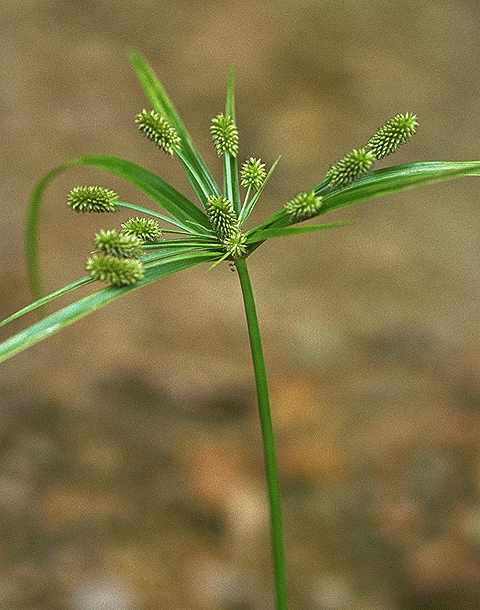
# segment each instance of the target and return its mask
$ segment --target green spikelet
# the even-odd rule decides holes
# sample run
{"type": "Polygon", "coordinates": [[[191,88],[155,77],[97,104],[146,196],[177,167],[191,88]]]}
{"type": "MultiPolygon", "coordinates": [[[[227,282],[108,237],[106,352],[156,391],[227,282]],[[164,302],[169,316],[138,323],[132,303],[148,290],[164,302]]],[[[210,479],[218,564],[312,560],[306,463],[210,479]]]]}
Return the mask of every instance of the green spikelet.
{"type": "Polygon", "coordinates": [[[375,155],[363,147],[364,148],[354,149],[331,167],[327,173],[327,177],[330,178],[330,184],[333,186],[343,186],[347,185],[369,170],[375,161],[375,155]]]}
{"type": "Polygon", "coordinates": [[[121,233],[114,229],[106,230],[101,229],[95,236],[95,245],[98,250],[106,254],[122,258],[135,258],[141,256],[143,252],[143,244],[142,240],[135,236],[121,233]]]}
{"type": "Polygon", "coordinates": [[[207,202],[206,209],[210,222],[220,240],[224,240],[227,239],[238,230],[238,219],[231,202],[223,196],[217,197],[210,197],[207,202]]]}
{"type": "Polygon", "coordinates": [[[318,213],[323,204],[322,197],[316,196],[314,190],[308,193],[306,192],[299,193],[291,200],[286,203],[284,207],[290,217],[293,221],[298,222],[311,218],[318,213]]]}
{"type": "Polygon", "coordinates": [[[170,155],[173,155],[176,149],[180,146],[181,140],[177,132],[164,117],[154,110],[147,111],[145,109],[136,115],[135,120],[139,130],[144,136],[156,144],[161,150],[170,155]]]}
{"type": "Polygon", "coordinates": [[[128,235],[136,237],[145,243],[149,243],[159,241],[162,237],[162,231],[159,223],[153,219],[141,217],[133,217],[121,224],[122,233],[128,235]]]}
{"type": "Polygon", "coordinates": [[[95,254],[87,259],[86,266],[86,270],[93,279],[102,281],[114,287],[132,285],[144,276],[144,267],[141,261],[134,259],[120,258],[110,255],[95,254]]]}
{"type": "Polygon", "coordinates": [[[251,156],[248,160],[243,163],[241,170],[241,185],[246,188],[253,188],[256,192],[262,186],[267,174],[264,164],[261,159],[257,159],[251,156]]]}
{"type": "Polygon", "coordinates": [[[379,160],[395,152],[400,146],[409,141],[416,132],[418,124],[415,113],[406,113],[396,115],[390,119],[381,127],[376,132],[368,141],[367,146],[377,159],[379,160]]]}
{"type": "Polygon", "coordinates": [[[67,205],[73,210],[78,213],[96,213],[115,212],[117,209],[118,195],[113,191],[101,186],[75,186],[69,193],[67,197],[67,205]]]}
{"type": "Polygon", "coordinates": [[[212,137],[218,156],[228,153],[234,157],[236,157],[238,152],[238,140],[239,140],[237,128],[232,117],[222,114],[220,114],[212,119],[210,129],[212,137]]]}
{"type": "Polygon", "coordinates": [[[243,257],[247,253],[248,249],[246,241],[248,237],[243,233],[237,230],[224,240],[223,243],[224,246],[229,255],[234,259],[243,257]]]}

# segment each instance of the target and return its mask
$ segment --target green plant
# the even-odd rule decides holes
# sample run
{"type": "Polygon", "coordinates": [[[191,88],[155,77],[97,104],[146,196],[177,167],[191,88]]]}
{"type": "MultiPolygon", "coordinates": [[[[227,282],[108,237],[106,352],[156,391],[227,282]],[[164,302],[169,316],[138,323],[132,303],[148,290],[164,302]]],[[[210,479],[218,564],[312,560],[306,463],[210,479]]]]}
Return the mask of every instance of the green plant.
{"type": "Polygon", "coordinates": [[[306,220],[364,201],[433,182],[471,175],[480,175],[480,161],[464,162],[419,162],[371,171],[375,162],[394,152],[415,133],[417,122],[414,114],[399,114],[387,121],[362,147],[352,150],[329,169],[321,182],[307,191],[299,193],[263,222],[247,230],[246,225],[277,165],[279,159],[267,170],[261,159],[250,157],[238,168],[239,137],[235,120],[234,77],[229,75],[225,111],[212,120],[211,133],[216,151],[223,161],[223,184],[220,188],[194,145],[186,128],[163,87],[144,58],[134,51],[131,56],[133,68],[153,109],[141,111],[135,119],[139,131],[166,154],[178,158],[201,205],[196,205],[155,174],[131,162],[113,156],[83,156],[55,168],[38,183],[31,197],[26,228],[26,253],[33,291],[37,296],[41,293],[38,262],[38,219],[45,189],[60,173],[78,166],[92,166],[123,178],[139,188],[168,215],[124,201],[114,192],[102,186],[77,186],[70,191],[66,203],[77,213],[113,213],[119,210],[133,211],[136,215],[123,222],[119,228],[103,229],[94,238],[95,251],[86,262],[87,275],[35,301],[6,318],[0,325],[4,326],[43,306],[98,280],[109,284],[44,318],[0,344],[0,361],[5,360],[59,331],[92,312],[129,293],[176,272],[207,262],[213,268],[224,260],[237,271],[242,292],[254,370],[263,443],[271,525],[273,561],[277,610],[287,610],[287,593],[279,484],[265,366],[253,291],[247,266],[247,258],[266,241],[273,238],[342,227],[348,223],[302,224],[306,220]]]}

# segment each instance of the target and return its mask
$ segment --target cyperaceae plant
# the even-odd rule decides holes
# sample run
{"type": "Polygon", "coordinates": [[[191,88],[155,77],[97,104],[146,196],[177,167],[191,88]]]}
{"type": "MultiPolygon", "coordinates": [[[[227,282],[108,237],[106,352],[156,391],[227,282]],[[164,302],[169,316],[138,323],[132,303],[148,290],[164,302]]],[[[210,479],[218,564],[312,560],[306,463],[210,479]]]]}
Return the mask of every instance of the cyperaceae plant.
{"type": "Polygon", "coordinates": [[[5,319],[1,327],[43,306],[98,280],[108,285],[53,313],[0,343],[0,362],[61,330],[74,322],[132,291],[153,283],[166,276],[207,262],[213,268],[224,260],[237,271],[242,292],[254,370],[264,454],[270,519],[276,610],[288,609],[281,508],[275,445],[270,409],[267,377],[253,291],[246,259],[268,239],[342,227],[344,222],[302,224],[308,220],[347,206],[429,183],[461,177],[480,175],[480,161],[452,162],[434,161],[405,164],[372,171],[374,162],[394,152],[414,135],[417,125],[416,116],[410,113],[397,114],[367,139],[367,143],[354,149],[329,169],[321,182],[296,194],[265,220],[249,229],[246,225],[278,163],[278,158],[267,173],[264,162],[252,156],[243,165],[239,176],[237,158],[239,142],[235,116],[234,81],[232,72],[228,80],[225,111],[212,120],[211,133],[216,151],[223,159],[223,184],[221,188],[206,165],[164,88],[145,59],[135,51],[131,56],[133,68],[153,109],[140,111],[135,120],[140,131],[163,151],[177,158],[185,171],[200,206],[176,190],[156,174],[127,160],[111,156],[84,156],[65,163],[51,171],[38,183],[30,199],[26,230],[26,252],[32,287],[35,293],[40,293],[37,238],[39,214],[45,189],[56,176],[77,166],[91,166],[126,180],[144,192],[163,212],[122,200],[118,194],[103,186],[75,186],[68,195],[67,202],[73,211],[85,213],[133,211],[135,215],[123,221],[120,228],[100,229],[95,238],[95,252],[86,260],[87,275],[36,300],[5,319]],[[247,190],[242,199],[240,185],[247,190]]]}

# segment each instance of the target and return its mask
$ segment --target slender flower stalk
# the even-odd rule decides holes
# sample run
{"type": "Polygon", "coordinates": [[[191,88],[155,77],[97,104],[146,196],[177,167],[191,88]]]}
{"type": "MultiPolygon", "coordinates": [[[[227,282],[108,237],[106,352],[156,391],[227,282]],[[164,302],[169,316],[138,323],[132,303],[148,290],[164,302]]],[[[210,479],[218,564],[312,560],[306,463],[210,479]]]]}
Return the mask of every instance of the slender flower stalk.
{"type": "Polygon", "coordinates": [[[245,259],[239,259],[235,263],[241,286],[248,331],[256,385],[258,407],[263,445],[265,469],[270,513],[270,524],[276,603],[276,610],[288,610],[287,589],[281,498],[275,442],[270,405],[267,375],[261,337],[252,285],[245,259]]]}

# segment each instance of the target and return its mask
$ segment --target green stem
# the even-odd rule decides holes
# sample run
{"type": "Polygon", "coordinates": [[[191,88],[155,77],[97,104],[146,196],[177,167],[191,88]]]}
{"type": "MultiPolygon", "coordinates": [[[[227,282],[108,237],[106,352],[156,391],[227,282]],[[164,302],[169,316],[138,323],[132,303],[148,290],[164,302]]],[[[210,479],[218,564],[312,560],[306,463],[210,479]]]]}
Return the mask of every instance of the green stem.
{"type": "Polygon", "coordinates": [[[258,405],[263,445],[266,477],[270,514],[272,553],[276,598],[276,610],[288,610],[287,593],[281,502],[275,444],[269,399],[267,376],[253,291],[245,259],[237,259],[235,262],[241,286],[247,323],[256,384],[258,405]]]}

